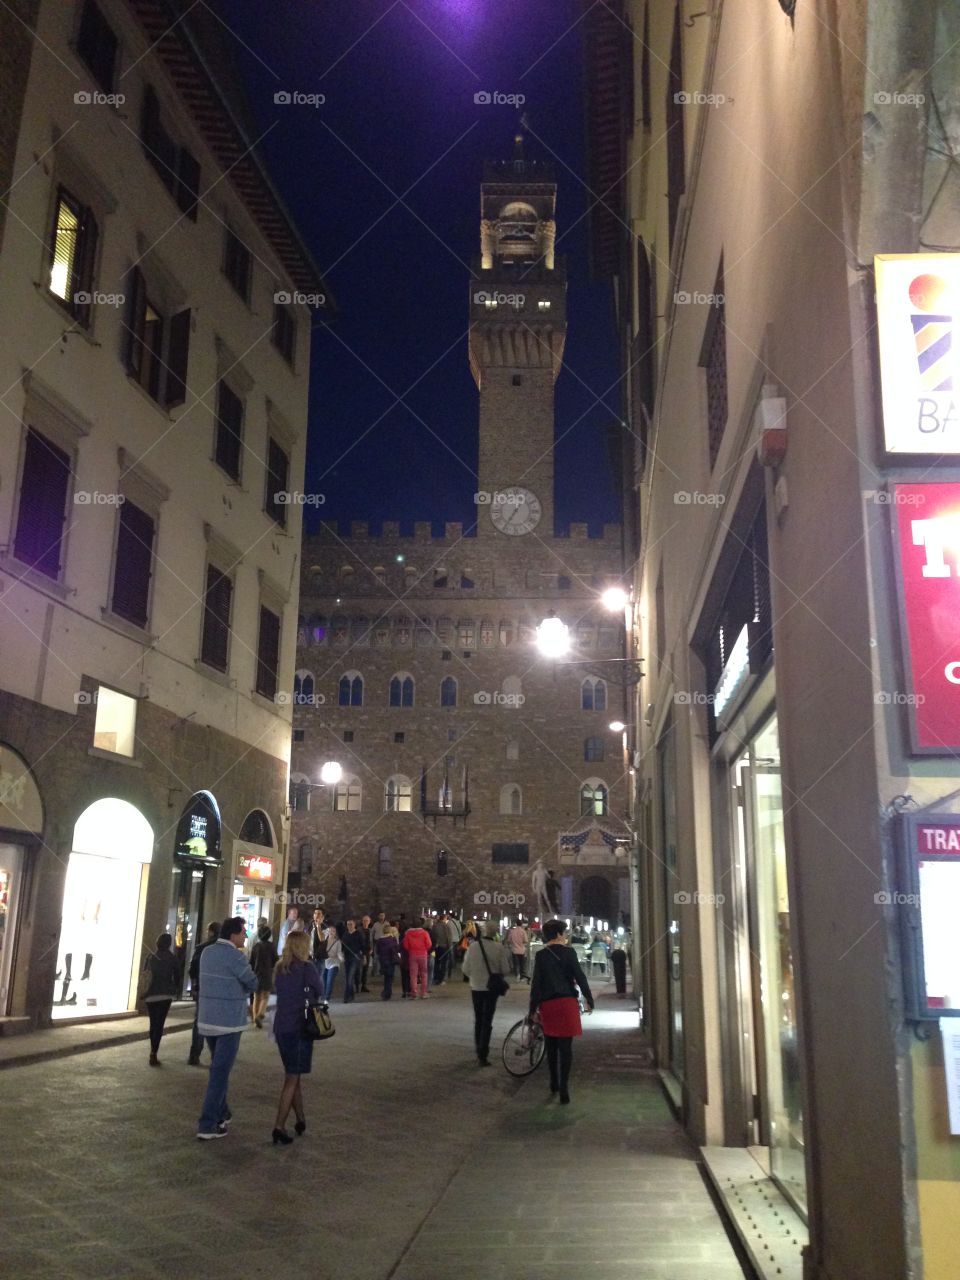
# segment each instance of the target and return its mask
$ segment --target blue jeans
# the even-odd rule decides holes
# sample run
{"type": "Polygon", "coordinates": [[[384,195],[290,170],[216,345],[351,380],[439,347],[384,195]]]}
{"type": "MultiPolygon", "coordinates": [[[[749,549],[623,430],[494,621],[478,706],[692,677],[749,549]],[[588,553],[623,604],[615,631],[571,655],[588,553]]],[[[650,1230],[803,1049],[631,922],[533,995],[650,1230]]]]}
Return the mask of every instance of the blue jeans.
{"type": "Polygon", "coordinates": [[[349,954],[345,957],[344,966],[344,979],[345,985],[343,1002],[353,1002],[360,969],[360,962],[358,958],[349,954]]]}
{"type": "Polygon", "coordinates": [[[200,1132],[211,1133],[229,1116],[227,1093],[229,1076],[236,1058],[242,1033],[238,1032],[205,1037],[211,1053],[211,1062],[208,1085],[198,1126],[200,1132]]]}
{"type": "Polygon", "coordinates": [[[331,999],[334,983],[339,970],[339,966],[329,967],[324,969],[324,999],[328,1001],[331,999]]]}

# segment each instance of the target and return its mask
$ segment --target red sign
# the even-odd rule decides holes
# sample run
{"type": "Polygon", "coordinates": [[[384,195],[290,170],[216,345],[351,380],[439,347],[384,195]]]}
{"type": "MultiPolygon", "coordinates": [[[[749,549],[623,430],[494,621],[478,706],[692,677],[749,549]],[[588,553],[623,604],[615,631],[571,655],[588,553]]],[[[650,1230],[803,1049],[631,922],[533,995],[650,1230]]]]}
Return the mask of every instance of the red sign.
{"type": "Polygon", "coordinates": [[[238,868],[240,873],[247,878],[269,881],[274,880],[274,864],[272,859],[257,855],[240,854],[238,860],[238,868]]]}
{"type": "Polygon", "coordinates": [[[954,483],[895,484],[890,495],[895,520],[903,611],[905,662],[910,684],[910,693],[894,695],[908,705],[915,751],[934,754],[951,754],[960,747],[960,484],[954,483]]]}
{"type": "Polygon", "coordinates": [[[960,858],[960,826],[955,823],[918,823],[916,827],[916,851],[919,856],[931,855],[952,856],[960,858]]]}

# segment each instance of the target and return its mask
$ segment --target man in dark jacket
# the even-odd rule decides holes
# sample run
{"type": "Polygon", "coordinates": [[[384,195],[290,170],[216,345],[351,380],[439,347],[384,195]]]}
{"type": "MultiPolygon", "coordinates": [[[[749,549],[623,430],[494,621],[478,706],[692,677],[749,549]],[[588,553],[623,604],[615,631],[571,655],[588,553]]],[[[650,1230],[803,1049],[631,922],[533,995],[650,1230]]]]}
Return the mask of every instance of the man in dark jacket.
{"type": "Polygon", "coordinates": [[[214,921],[209,924],[207,928],[206,940],[195,949],[189,968],[189,975],[191,983],[191,996],[195,1003],[195,1015],[188,1061],[188,1065],[200,1065],[203,1039],[198,1030],[197,1021],[199,1009],[200,963],[201,953],[218,938],[220,926],[219,922],[214,921]]]}
{"type": "Polygon", "coordinates": [[[366,914],[361,917],[361,924],[357,931],[362,941],[362,958],[359,982],[361,992],[370,992],[367,983],[373,949],[373,942],[371,926],[372,922],[370,915],[366,914]]]}
{"type": "Polygon", "coordinates": [[[349,918],[346,922],[345,930],[340,940],[344,957],[344,980],[345,986],[343,999],[345,1003],[353,1001],[363,959],[363,940],[357,928],[355,919],[349,918]]]}

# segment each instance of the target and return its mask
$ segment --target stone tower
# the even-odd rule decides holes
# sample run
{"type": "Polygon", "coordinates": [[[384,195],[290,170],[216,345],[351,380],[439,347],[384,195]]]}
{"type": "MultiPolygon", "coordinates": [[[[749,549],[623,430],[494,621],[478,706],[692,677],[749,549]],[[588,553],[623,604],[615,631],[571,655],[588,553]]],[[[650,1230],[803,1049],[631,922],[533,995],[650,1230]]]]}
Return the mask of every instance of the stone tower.
{"type": "Polygon", "coordinates": [[[480,393],[479,434],[479,489],[491,499],[478,514],[478,537],[506,538],[534,531],[550,539],[554,533],[554,384],[561,368],[566,334],[566,273],[555,261],[555,217],[557,189],[552,166],[524,158],[523,135],[517,134],[513,160],[486,164],[481,191],[481,252],[471,278],[469,350],[471,369],[480,393]]]}

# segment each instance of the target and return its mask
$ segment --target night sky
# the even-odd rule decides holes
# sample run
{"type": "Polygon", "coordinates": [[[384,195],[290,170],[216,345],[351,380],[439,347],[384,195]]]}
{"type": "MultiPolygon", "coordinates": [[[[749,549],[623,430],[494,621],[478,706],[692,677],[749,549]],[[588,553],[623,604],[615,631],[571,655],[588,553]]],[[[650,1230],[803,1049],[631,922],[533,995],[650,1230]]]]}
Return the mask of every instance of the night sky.
{"type": "Polygon", "coordinates": [[[479,251],[479,190],[484,159],[509,159],[521,110],[529,123],[527,156],[555,161],[559,186],[557,254],[566,256],[570,276],[566,362],[557,386],[557,520],[600,523],[619,519],[604,427],[620,415],[610,287],[589,280],[582,83],[582,39],[575,0],[272,0],[215,0],[233,35],[230,40],[270,171],[340,309],[332,328],[319,324],[314,334],[306,489],[326,495],[319,519],[475,520],[478,399],[466,356],[470,262],[479,251]],[[277,91],[325,95],[323,106],[275,104],[277,91]],[[478,91],[526,96],[523,106],[475,103],[478,91]]]}

